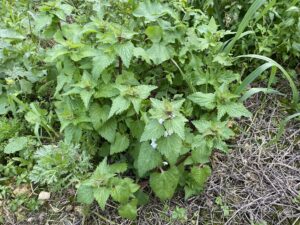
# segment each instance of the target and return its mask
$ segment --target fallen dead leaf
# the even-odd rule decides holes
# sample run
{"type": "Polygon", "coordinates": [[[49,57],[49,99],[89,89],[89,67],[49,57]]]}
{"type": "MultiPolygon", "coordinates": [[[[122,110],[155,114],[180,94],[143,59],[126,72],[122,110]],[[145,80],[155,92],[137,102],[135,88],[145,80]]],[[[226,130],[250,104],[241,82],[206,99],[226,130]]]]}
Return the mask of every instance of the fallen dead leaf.
{"type": "Polygon", "coordinates": [[[47,192],[43,191],[39,193],[38,200],[46,200],[50,199],[50,192],[47,192]]]}
{"type": "Polygon", "coordinates": [[[17,196],[20,195],[24,194],[28,194],[30,193],[30,189],[27,185],[23,185],[14,189],[13,194],[17,196]]]}

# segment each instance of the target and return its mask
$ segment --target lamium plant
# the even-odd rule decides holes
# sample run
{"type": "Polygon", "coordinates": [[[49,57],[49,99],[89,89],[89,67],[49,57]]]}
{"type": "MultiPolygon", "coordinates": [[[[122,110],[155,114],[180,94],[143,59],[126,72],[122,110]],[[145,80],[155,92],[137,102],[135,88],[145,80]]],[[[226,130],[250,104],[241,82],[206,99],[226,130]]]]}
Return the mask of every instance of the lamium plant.
{"type": "MultiPolygon", "coordinates": [[[[46,156],[69,154],[70,166],[77,167],[72,161],[76,155],[78,147],[82,148],[96,168],[94,172],[85,176],[77,185],[77,201],[89,205],[95,200],[103,210],[109,198],[119,204],[119,214],[124,218],[135,219],[137,215],[137,207],[144,202],[146,191],[151,189],[156,197],[163,201],[171,199],[176,191],[184,190],[186,199],[201,192],[211,173],[210,158],[213,151],[229,152],[226,141],[235,136],[231,126],[233,118],[248,117],[252,115],[239,100],[240,96],[234,92],[241,79],[240,74],[232,68],[234,61],[231,55],[223,51],[225,45],[224,40],[229,31],[221,30],[213,17],[209,18],[201,11],[193,8],[184,1],[133,1],[107,1],[90,0],[84,3],[73,1],[74,5],[59,0],[44,2],[35,13],[30,14],[32,36],[38,37],[37,45],[42,45],[35,59],[43,66],[44,70],[36,75],[33,80],[43,84],[44,89],[38,88],[41,97],[31,102],[22,97],[26,90],[34,90],[27,83],[27,78],[8,80],[3,89],[5,94],[17,82],[24,82],[23,88],[9,97],[10,102],[6,102],[5,112],[23,113],[41,142],[44,135],[54,142],[64,141],[60,145],[62,150],[51,153],[52,146],[48,145],[39,150],[38,163],[31,175],[35,182],[45,183],[37,172],[41,170],[47,174],[43,160],[46,156]]],[[[62,170],[53,177],[57,179],[63,175],[62,170]]],[[[84,161],[85,168],[76,171],[85,171],[88,167],[84,161]]],[[[66,166],[62,160],[61,166],[66,166]]]]}

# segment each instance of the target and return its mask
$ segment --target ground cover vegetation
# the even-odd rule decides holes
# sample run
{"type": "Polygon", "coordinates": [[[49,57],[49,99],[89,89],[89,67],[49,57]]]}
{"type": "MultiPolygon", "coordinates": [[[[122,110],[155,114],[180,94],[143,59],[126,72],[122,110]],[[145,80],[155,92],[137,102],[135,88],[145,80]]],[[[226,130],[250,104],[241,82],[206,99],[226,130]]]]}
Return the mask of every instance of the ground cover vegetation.
{"type": "MultiPolygon", "coordinates": [[[[66,191],[71,203],[82,206],[84,215],[88,217],[91,206],[96,202],[103,212],[110,202],[116,203],[118,213],[123,219],[135,220],[138,216],[137,208],[149,202],[149,196],[153,196],[162,201],[170,200],[176,192],[183,193],[186,200],[202,192],[212,172],[211,157],[215,151],[226,155],[230,150],[229,141],[235,137],[240,129],[235,120],[244,117],[251,117],[252,113],[244,106],[244,101],[258,92],[280,95],[285,108],[291,116],[281,123],[281,132],[287,122],[298,117],[299,101],[297,82],[298,65],[300,50],[300,9],[299,1],[272,0],[268,1],[207,1],[133,1],[88,0],[14,1],[2,0],[0,15],[0,205],[3,209],[14,213],[18,221],[23,221],[25,213],[38,211],[51,196],[66,191]],[[259,79],[264,86],[251,88],[251,84],[259,79]],[[289,88],[280,89],[282,83],[289,88]]],[[[176,208],[174,218],[180,220],[186,218],[184,209],[176,208]]],[[[220,198],[215,200],[226,210],[226,205],[220,198]]],[[[0,219],[4,224],[7,218],[0,215],[0,219]]]]}

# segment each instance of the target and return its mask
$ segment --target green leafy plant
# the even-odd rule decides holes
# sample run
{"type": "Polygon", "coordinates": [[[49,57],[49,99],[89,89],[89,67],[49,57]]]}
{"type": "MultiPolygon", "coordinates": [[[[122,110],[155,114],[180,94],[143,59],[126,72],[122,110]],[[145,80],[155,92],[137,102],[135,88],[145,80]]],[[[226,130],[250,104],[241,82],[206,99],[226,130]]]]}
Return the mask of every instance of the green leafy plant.
{"type": "Polygon", "coordinates": [[[223,197],[219,196],[215,199],[215,203],[222,209],[223,213],[224,216],[227,217],[229,216],[230,212],[230,210],[227,204],[223,202],[222,198],[223,197]]]}
{"type": "MultiPolygon", "coordinates": [[[[233,120],[252,116],[242,102],[257,92],[282,94],[271,88],[279,70],[291,85],[293,104],[297,108],[299,97],[297,87],[291,74],[271,58],[255,54],[248,55],[254,47],[262,53],[279,41],[275,38],[269,43],[262,42],[266,31],[257,24],[267,23],[270,11],[280,11],[274,1],[250,1],[241,7],[230,9],[232,1],[220,1],[226,11],[220,13],[215,9],[216,1],[204,1],[198,6],[209,10],[205,13],[190,6],[191,1],[107,1],[42,1],[35,5],[4,0],[0,16],[4,22],[0,26],[0,153],[4,158],[0,166],[2,184],[8,184],[15,175],[20,183],[29,182],[57,191],[70,187],[77,187],[77,201],[89,207],[95,200],[103,211],[109,200],[118,203],[118,212],[123,218],[136,219],[138,206],[147,202],[148,194],[142,191],[149,190],[162,201],[170,200],[177,191],[184,191],[185,199],[202,192],[212,172],[210,161],[213,151],[229,152],[228,141],[235,136],[233,120]],[[243,58],[264,59],[265,63],[243,79],[240,63],[243,58]],[[247,89],[252,82],[270,67],[271,71],[266,88],[247,89]],[[228,12],[240,13],[233,26],[222,23],[222,16],[228,12]],[[251,43],[252,37],[262,32],[263,36],[251,43]],[[224,29],[229,27],[237,33],[224,29]]],[[[285,22],[290,26],[279,25],[276,29],[288,30],[297,25],[297,4],[293,4],[286,15],[294,20],[285,22]]],[[[186,214],[183,209],[176,207],[173,220],[186,220],[186,214]]],[[[218,197],[216,202],[228,216],[229,208],[218,197]]],[[[247,71],[255,66],[245,63],[247,71]]],[[[293,36],[293,47],[297,46],[297,41],[293,36]]],[[[9,191],[3,187],[3,196],[9,191]]]]}
{"type": "Polygon", "coordinates": [[[172,213],[172,220],[176,221],[185,222],[187,221],[187,212],[185,208],[182,208],[177,206],[173,212],[172,213]]]}
{"type": "MultiPolygon", "coordinates": [[[[238,100],[239,96],[233,93],[233,87],[241,80],[238,74],[226,68],[232,66],[232,59],[228,54],[220,53],[223,45],[221,41],[227,31],[219,30],[214,18],[208,18],[181,3],[162,3],[147,1],[136,4],[132,2],[109,2],[100,6],[93,2],[95,11],[91,20],[85,24],[69,23],[60,20],[54,39],[57,44],[46,52],[46,61],[57,73],[57,83],[54,95],[56,99],[55,109],[60,125],[60,130],[64,135],[66,143],[80,143],[86,145],[86,138],[97,138],[102,141],[93,147],[92,154],[98,153],[101,157],[107,157],[113,162],[124,161],[130,164],[121,171],[125,175],[130,171],[137,175],[138,179],[149,180],[149,185],[157,197],[163,200],[171,199],[178,187],[184,187],[186,199],[201,192],[211,172],[208,162],[212,149],[218,149],[227,153],[228,148],[225,142],[235,135],[228,124],[231,118],[238,118],[252,115],[238,100]]],[[[137,202],[133,194],[138,191],[138,186],[132,179],[116,177],[116,171],[109,169],[106,160],[99,165],[90,179],[81,183],[78,190],[78,198],[80,202],[91,203],[94,197],[103,209],[109,196],[120,203],[119,213],[126,218],[135,218],[137,202]],[[125,198],[113,194],[115,189],[121,189],[129,195],[125,198]]],[[[58,25],[53,21],[38,30],[46,34],[49,28],[58,25]]],[[[47,14],[54,18],[53,12],[48,9],[47,14]]]]}
{"type": "Polygon", "coordinates": [[[139,189],[139,185],[135,184],[133,180],[129,178],[123,178],[119,177],[119,174],[125,172],[127,169],[127,165],[124,163],[118,163],[110,165],[107,164],[107,159],[105,158],[99,165],[93,173],[90,178],[82,182],[79,187],[77,194],[77,198],[79,202],[87,204],[91,204],[95,199],[98,203],[102,210],[104,210],[106,203],[111,195],[112,199],[120,204],[118,211],[121,216],[125,218],[131,219],[135,219],[137,215],[137,208],[138,200],[135,195],[139,189]]]}
{"type": "MultiPolygon", "coordinates": [[[[36,162],[29,177],[32,182],[58,190],[80,180],[77,195],[79,202],[90,204],[95,198],[103,210],[109,197],[120,204],[119,211],[121,216],[131,219],[136,218],[136,210],[139,203],[140,182],[146,183],[160,200],[169,200],[179,188],[184,190],[186,199],[201,192],[211,173],[209,162],[212,151],[216,149],[225,152],[229,151],[226,142],[235,135],[229,124],[232,119],[252,115],[239,101],[240,95],[233,92],[242,79],[239,74],[231,69],[233,58],[227,52],[222,51],[224,45],[223,38],[231,32],[220,29],[215,20],[190,7],[182,1],[158,2],[148,0],[138,3],[131,1],[107,1],[100,5],[94,1],[75,7],[63,1],[52,1],[41,4],[38,11],[29,13],[28,19],[30,23],[32,39],[27,41],[34,43],[39,39],[40,54],[32,54],[31,63],[35,60],[42,62],[43,72],[33,81],[26,77],[27,84],[23,90],[19,77],[10,76],[6,81],[3,114],[11,113],[24,117],[41,143],[46,137],[59,145],[44,144],[34,155],[36,162]],[[96,162],[101,162],[89,179],[89,157],[93,157],[96,162]],[[38,92],[39,98],[27,96],[34,92],[38,92]],[[79,145],[87,151],[79,150],[79,145]],[[58,142],[62,137],[65,142],[58,142]],[[84,16],[88,7],[90,11],[84,16]]],[[[13,153],[21,150],[28,143],[26,137],[15,137],[7,144],[6,153],[13,153]]],[[[23,37],[12,42],[12,35],[6,35],[5,39],[12,45],[22,41],[23,37]]],[[[23,64],[18,64],[19,68],[29,71],[23,64]]],[[[17,61],[15,56],[9,63],[17,61]]]]}
{"type": "Polygon", "coordinates": [[[67,188],[72,182],[76,182],[80,178],[90,169],[89,156],[83,151],[79,151],[79,146],[67,145],[61,142],[58,146],[50,145],[45,145],[37,150],[34,156],[36,163],[30,172],[29,177],[32,182],[37,183],[43,185],[47,184],[51,189],[55,190],[59,190],[63,188],[67,188]]]}

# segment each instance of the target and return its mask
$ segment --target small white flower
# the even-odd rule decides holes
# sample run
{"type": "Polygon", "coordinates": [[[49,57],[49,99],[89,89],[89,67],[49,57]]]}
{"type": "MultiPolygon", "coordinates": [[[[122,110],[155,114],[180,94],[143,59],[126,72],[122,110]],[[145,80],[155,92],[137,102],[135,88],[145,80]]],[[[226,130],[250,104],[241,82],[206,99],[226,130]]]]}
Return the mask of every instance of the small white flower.
{"type": "Polygon", "coordinates": [[[173,113],[169,115],[170,120],[171,119],[174,119],[176,117],[173,113]]]}
{"type": "Polygon", "coordinates": [[[163,124],[164,120],[165,119],[160,118],[158,122],[160,123],[158,124],[163,124]]]}
{"type": "Polygon", "coordinates": [[[151,139],[151,145],[153,149],[156,149],[157,147],[156,139],[151,139]]]}
{"type": "Polygon", "coordinates": [[[163,164],[165,166],[169,165],[168,164],[168,162],[164,161],[163,164]]]}
{"type": "Polygon", "coordinates": [[[169,136],[173,134],[175,132],[173,130],[169,130],[168,133],[169,136]]]}
{"type": "Polygon", "coordinates": [[[167,137],[169,135],[167,131],[164,132],[164,137],[167,137]]]}
{"type": "Polygon", "coordinates": [[[164,132],[164,137],[166,137],[170,136],[174,133],[173,130],[169,130],[164,132]]]}

